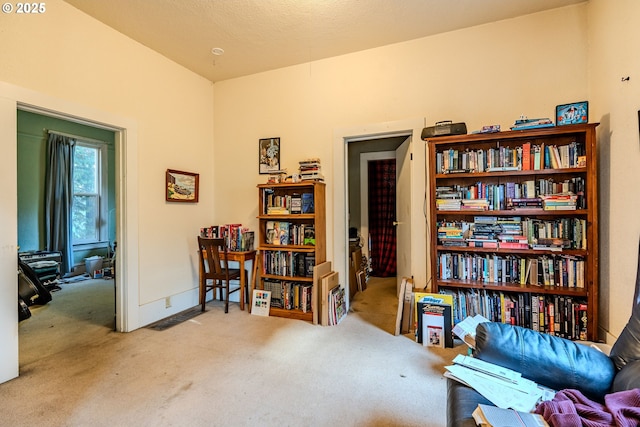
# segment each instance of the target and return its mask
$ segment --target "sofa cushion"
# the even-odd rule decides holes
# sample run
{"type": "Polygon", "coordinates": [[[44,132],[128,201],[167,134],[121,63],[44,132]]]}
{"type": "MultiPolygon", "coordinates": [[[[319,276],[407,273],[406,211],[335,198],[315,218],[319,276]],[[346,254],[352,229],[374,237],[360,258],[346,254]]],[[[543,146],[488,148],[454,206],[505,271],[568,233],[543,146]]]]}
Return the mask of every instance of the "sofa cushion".
{"type": "Polygon", "coordinates": [[[590,398],[600,400],[610,390],[615,373],[614,363],[605,354],[594,348],[555,336],[541,333],[522,327],[493,322],[479,324],[476,333],[476,344],[475,357],[519,372],[526,378],[544,386],[557,390],[570,388],[579,390],[590,398]]]}
{"type": "Polygon", "coordinates": [[[635,361],[626,364],[616,375],[614,381],[613,380],[612,392],[617,392],[636,388],[640,388],[640,361],[635,361]]]}

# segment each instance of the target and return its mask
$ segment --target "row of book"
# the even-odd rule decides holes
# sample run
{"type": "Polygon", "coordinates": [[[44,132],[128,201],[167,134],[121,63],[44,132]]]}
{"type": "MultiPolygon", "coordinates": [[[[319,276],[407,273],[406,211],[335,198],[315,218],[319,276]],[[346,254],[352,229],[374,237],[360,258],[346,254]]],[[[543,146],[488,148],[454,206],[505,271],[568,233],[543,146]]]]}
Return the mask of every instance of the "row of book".
{"type": "Polygon", "coordinates": [[[308,253],[288,251],[275,251],[265,250],[261,252],[263,257],[262,270],[263,274],[293,277],[313,277],[313,268],[315,265],[315,255],[312,253],[308,253]]]}
{"type": "Polygon", "coordinates": [[[464,186],[460,185],[440,186],[436,188],[436,209],[441,210],[483,210],[538,209],[545,209],[549,206],[554,205],[557,200],[570,201],[571,209],[586,209],[585,186],[585,179],[581,177],[575,177],[557,182],[551,179],[539,179],[520,182],[507,182],[498,184],[482,182],[464,186]]]}
{"type": "Polygon", "coordinates": [[[265,226],[265,243],[269,245],[315,245],[315,228],[313,224],[305,224],[293,223],[286,221],[266,221],[265,226]]]}
{"type": "Polygon", "coordinates": [[[508,171],[553,169],[585,167],[586,163],[585,148],[583,143],[572,142],[565,145],[557,145],[533,144],[526,142],[518,146],[502,146],[483,149],[468,149],[463,151],[452,148],[436,153],[436,170],[444,173],[508,171]]]}
{"type": "Polygon", "coordinates": [[[263,214],[271,214],[275,215],[290,214],[307,214],[314,213],[314,197],[313,193],[278,194],[275,189],[265,189],[262,193],[263,197],[263,214]]]}
{"type": "Polygon", "coordinates": [[[453,297],[453,309],[454,323],[458,323],[469,316],[474,316],[478,314],[492,321],[516,325],[573,340],[587,340],[588,313],[586,300],[563,295],[546,295],[531,293],[510,294],[501,292],[469,289],[471,290],[443,290],[444,293],[453,297]]]}
{"type": "Polygon", "coordinates": [[[244,227],[240,224],[227,224],[223,225],[216,225],[200,228],[200,236],[206,238],[224,238],[226,246],[228,251],[250,251],[254,250],[255,233],[248,228],[244,227]]]}
{"type": "Polygon", "coordinates": [[[437,270],[438,278],[442,280],[464,280],[475,281],[497,285],[519,285],[554,286],[568,288],[585,288],[585,263],[583,258],[563,255],[544,255],[536,257],[522,257],[515,255],[509,255],[466,253],[445,253],[439,253],[437,260],[437,270]]]}
{"type": "Polygon", "coordinates": [[[442,220],[437,223],[437,231],[438,243],[443,246],[463,246],[493,248],[528,249],[574,249],[587,250],[586,232],[587,220],[580,218],[562,218],[547,220],[536,218],[481,216],[475,216],[473,222],[467,221],[456,221],[442,220]]]}
{"type": "Polygon", "coordinates": [[[312,311],[312,299],[313,285],[306,283],[300,283],[288,281],[268,280],[263,281],[264,290],[271,292],[270,306],[276,308],[280,308],[288,310],[300,310],[305,313],[312,311]]]}

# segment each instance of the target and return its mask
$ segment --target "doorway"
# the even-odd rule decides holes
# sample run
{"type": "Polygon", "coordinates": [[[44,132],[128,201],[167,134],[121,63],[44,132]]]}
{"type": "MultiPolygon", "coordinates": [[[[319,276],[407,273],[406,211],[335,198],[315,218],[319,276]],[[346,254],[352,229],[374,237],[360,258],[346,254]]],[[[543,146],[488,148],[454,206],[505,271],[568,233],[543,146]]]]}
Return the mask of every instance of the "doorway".
{"type": "MultiPolygon", "coordinates": [[[[351,141],[347,142],[348,171],[349,215],[349,228],[351,235],[356,234],[364,257],[367,261],[372,276],[389,278],[397,276],[398,249],[411,245],[409,241],[397,241],[398,211],[396,204],[396,182],[397,150],[405,144],[405,150],[410,143],[410,135],[406,135],[388,136],[351,141]]],[[[406,266],[403,264],[401,274],[406,274],[406,266]]],[[[399,154],[402,158],[404,150],[399,154]]],[[[404,167],[401,160],[399,166],[404,167]]],[[[405,221],[404,226],[410,225],[405,221]]]]}
{"type": "Polygon", "coordinates": [[[18,108],[17,115],[17,173],[18,236],[19,253],[32,254],[34,261],[38,261],[38,251],[62,249],[64,254],[69,254],[71,267],[63,255],[59,278],[44,285],[51,290],[52,300],[43,306],[34,305],[29,308],[31,317],[19,323],[19,363],[23,365],[45,355],[46,351],[66,346],[78,345],[80,337],[89,336],[87,332],[112,331],[116,328],[116,287],[114,279],[94,279],[95,274],[85,275],[86,257],[99,256],[107,263],[116,241],[116,180],[115,131],[96,127],[18,108]],[[66,249],[48,247],[44,203],[48,150],[48,140],[51,134],[69,137],[75,141],[74,172],[69,174],[74,178],[73,190],[74,210],[63,213],[71,219],[73,239],[66,249]],[[56,340],[51,333],[54,329],[57,334],[63,333],[75,339],[56,340]]]}
{"type": "MultiPolygon", "coordinates": [[[[410,241],[402,258],[408,267],[408,275],[414,278],[414,283],[423,289],[428,282],[427,273],[430,267],[428,254],[427,225],[428,214],[426,200],[426,153],[425,144],[421,142],[421,133],[425,125],[425,118],[412,118],[401,120],[353,126],[334,129],[333,136],[333,177],[335,184],[328,193],[333,203],[333,215],[328,217],[328,229],[333,231],[333,241],[328,243],[333,247],[333,270],[339,273],[340,277],[349,277],[349,223],[354,213],[348,210],[355,204],[350,201],[354,196],[349,191],[349,182],[356,169],[348,155],[349,145],[354,142],[401,136],[410,137],[408,148],[403,154],[409,166],[403,169],[403,178],[410,183],[407,190],[407,195],[397,198],[406,202],[407,206],[402,209],[408,226],[404,228],[410,231],[410,241]]],[[[346,301],[350,304],[349,294],[346,301]]]]}
{"type": "Polygon", "coordinates": [[[4,301],[0,316],[0,345],[4,350],[0,355],[0,384],[18,376],[19,372],[18,350],[19,346],[17,333],[18,321],[15,305],[17,290],[15,286],[17,255],[17,154],[17,110],[22,109],[114,131],[116,156],[116,204],[120,215],[116,217],[118,250],[116,265],[117,276],[116,327],[119,332],[128,332],[140,327],[137,254],[139,235],[138,227],[139,215],[137,208],[138,190],[138,124],[136,120],[86,106],[0,81],[0,139],[4,141],[7,167],[0,169],[0,176],[5,184],[5,208],[0,213],[0,218],[5,226],[0,229],[0,240],[5,256],[0,258],[0,301],[4,301]]]}

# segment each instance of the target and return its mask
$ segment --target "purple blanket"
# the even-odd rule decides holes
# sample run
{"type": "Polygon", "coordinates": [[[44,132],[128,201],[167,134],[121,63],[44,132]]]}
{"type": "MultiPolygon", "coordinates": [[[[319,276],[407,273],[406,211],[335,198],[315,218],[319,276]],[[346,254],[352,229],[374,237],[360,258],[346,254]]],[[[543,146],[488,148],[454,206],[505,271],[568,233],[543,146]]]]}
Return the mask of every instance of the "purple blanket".
{"type": "Polygon", "coordinates": [[[628,427],[640,427],[640,389],[635,389],[623,391],[606,395],[604,405],[590,400],[583,395],[579,390],[567,389],[557,392],[553,400],[541,402],[534,412],[542,415],[545,420],[553,427],[601,427],[605,426],[628,427]]]}

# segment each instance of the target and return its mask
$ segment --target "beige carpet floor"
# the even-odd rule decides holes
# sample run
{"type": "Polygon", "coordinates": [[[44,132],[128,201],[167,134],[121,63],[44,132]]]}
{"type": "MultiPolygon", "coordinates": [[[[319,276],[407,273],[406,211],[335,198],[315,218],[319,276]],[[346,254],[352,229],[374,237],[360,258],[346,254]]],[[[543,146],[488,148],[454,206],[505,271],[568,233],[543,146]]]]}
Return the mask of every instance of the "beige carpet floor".
{"type": "Polygon", "coordinates": [[[0,425],[5,426],[433,426],[445,426],[446,384],[442,374],[455,355],[466,350],[462,344],[451,350],[427,348],[415,343],[412,336],[393,336],[396,312],[395,280],[372,278],[366,291],[355,295],[349,315],[337,326],[323,327],[301,321],[249,315],[233,303],[226,315],[220,302],[210,302],[205,313],[163,331],[143,328],[130,333],[113,332],[113,281],[95,280],[64,285],[49,304],[34,310],[33,317],[20,323],[20,377],[0,385],[0,425]]]}

